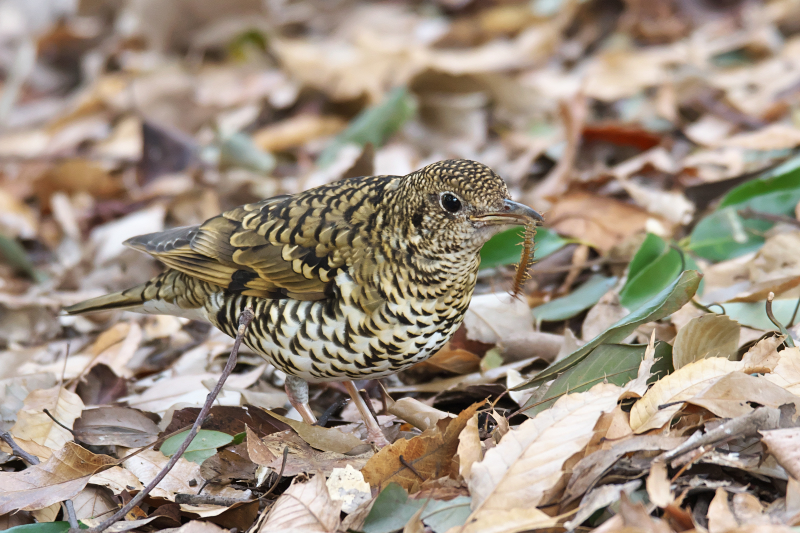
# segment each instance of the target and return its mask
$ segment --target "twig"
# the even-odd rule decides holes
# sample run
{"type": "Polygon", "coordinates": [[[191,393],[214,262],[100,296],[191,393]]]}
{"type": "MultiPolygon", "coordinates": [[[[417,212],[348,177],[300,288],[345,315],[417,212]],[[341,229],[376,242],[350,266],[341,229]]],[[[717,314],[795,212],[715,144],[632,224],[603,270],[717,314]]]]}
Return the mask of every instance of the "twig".
{"type": "Polygon", "coordinates": [[[207,494],[176,494],[175,499],[175,503],[179,504],[198,505],[202,505],[207,504],[225,506],[229,507],[235,504],[256,501],[251,498],[235,498],[218,496],[207,494]]]}
{"type": "Polygon", "coordinates": [[[227,378],[231,373],[235,365],[243,337],[254,316],[252,310],[249,306],[242,313],[239,320],[239,328],[227,363],[216,385],[207,397],[206,401],[189,433],[181,445],[164,467],[148,485],[111,517],[97,526],[86,530],[70,529],[68,533],[100,533],[121,519],[150,493],[164,478],[177,463],[196,435],[220,392],[227,378]]]}
{"type": "Polygon", "coordinates": [[[63,429],[67,430],[69,432],[74,436],[72,437],[76,436],[73,429],[66,426],[54,417],[54,416],[47,408],[43,408],[43,413],[47,415],[51,420],[63,429]]]}
{"type": "Polygon", "coordinates": [[[267,492],[260,497],[261,500],[265,498],[272,493],[277,486],[281,479],[287,462],[288,454],[288,446],[285,446],[283,453],[283,458],[281,468],[277,476],[275,481],[267,492]]]}
{"type": "Polygon", "coordinates": [[[13,455],[18,457],[24,461],[31,465],[36,465],[40,464],[40,460],[37,457],[30,454],[18,446],[9,432],[5,431],[0,432],[0,439],[4,441],[11,449],[13,455]]]}
{"type": "Polygon", "coordinates": [[[791,336],[784,325],[777,320],[773,313],[772,307],[772,303],[774,299],[775,294],[771,291],[768,295],[766,303],[766,313],[771,322],[777,327],[781,334],[785,336],[785,342],[788,347],[795,347],[793,340],[791,336]]]}
{"type": "Polygon", "coordinates": [[[798,309],[800,309],[800,299],[799,297],[793,313],[790,321],[787,327],[788,328],[792,328],[794,325],[796,317],[797,317],[798,309]]]}
{"type": "Polygon", "coordinates": [[[373,418],[377,421],[378,419],[370,398],[369,395],[365,389],[359,389],[359,394],[365,402],[367,407],[371,414],[373,418]]]}
{"type": "Polygon", "coordinates": [[[399,460],[402,465],[407,468],[418,477],[421,481],[425,481],[425,479],[411,464],[407,462],[403,456],[404,455],[399,455],[399,460]]]}
{"type": "Polygon", "coordinates": [[[738,215],[747,219],[757,219],[777,223],[785,223],[796,227],[800,227],[800,221],[792,217],[783,215],[778,215],[752,210],[754,209],[748,207],[737,211],[738,215]]]}
{"type": "Polygon", "coordinates": [[[79,526],[73,503],[71,499],[63,501],[62,503],[65,510],[65,514],[67,518],[70,525],[70,528],[79,529],[79,526]]]}

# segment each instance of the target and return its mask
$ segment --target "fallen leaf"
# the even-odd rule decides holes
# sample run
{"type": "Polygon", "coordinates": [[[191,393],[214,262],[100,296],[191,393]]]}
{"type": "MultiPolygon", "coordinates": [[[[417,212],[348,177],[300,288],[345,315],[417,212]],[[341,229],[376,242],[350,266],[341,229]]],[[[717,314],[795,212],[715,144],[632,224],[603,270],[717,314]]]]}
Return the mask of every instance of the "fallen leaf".
{"type": "Polygon", "coordinates": [[[37,452],[41,453],[41,450],[27,449],[26,443],[31,442],[54,451],[60,449],[68,442],[73,440],[72,434],[66,429],[57,424],[44,413],[44,408],[48,410],[56,420],[68,428],[72,427],[76,419],[80,416],[84,406],[80,398],[75,394],[61,387],[57,386],[47,389],[34,390],[25,398],[25,403],[18,413],[16,422],[10,431],[22,448],[42,458],[37,452]]]}
{"type": "Polygon", "coordinates": [[[647,493],[650,501],[659,507],[664,508],[673,503],[674,499],[671,489],[671,483],[668,475],[666,462],[661,461],[654,461],[650,467],[650,472],[646,482],[647,493]]]}
{"type": "Polygon", "coordinates": [[[332,500],[325,484],[324,475],[318,474],[310,479],[304,476],[296,477],[290,486],[276,501],[259,531],[271,533],[287,532],[306,533],[332,533],[336,531],[340,523],[341,502],[332,500]]]}
{"type": "Polygon", "coordinates": [[[613,385],[599,384],[586,392],[567,395],[558,400],[551,409],[544,411],[506,434],[497,446],[487,451],[482,461],[474,464],[468,484],[473,500],[471,519],[485,524],[492,518],[501,524],[509,512],[522,513],[533,521],[542,520],[529,511],[535,507],[557,498],[566,483],[568,473],[564,471],[565,463],[588,444],[594,434],[594,427],[602,413],[611,411],[616,405],[621,389],[613,385]]]}
{"type": "Polygon", "coordinates": [[[468,420],[464,428],[459,435],[459,442],[457,452],[459,463],[459,473],[463,479],[469,479],[470,477],[473,465],[481,460],[483,455],[478,426],[478,415],[476,414],[468,420]]]}
{"type": "Polygon", "coordinates": [[[732,418],[750,413],[753,409],[750,403],[756,403],[763,406],[778,408],[782,405],[793,403],[800,412],[800,397],[771,382],[764,377],[750,375],[743,372],[732,372],[715,380],[694,396],[686,400],[688,403],[702,407],[723,418],[732,418]]]}
{"type": "Polygon", "coordinates": [[[388,407],[388,412],[407,422],[423,431],[435,427],[438,421],[447,418],[456,418],[452,414],[436,409],[410,397],[405,397],[391,403],[388,407]]]}
{"type": "Polygon", "coordinates": [[[635,433],[639,434],[651,429],[658,428],[669,422],[674,415],[681,409],[682,404],[659,408],[664,404],[686,400],[692,397],[706,386],[709,381],[729,373],[742,371],[742,363],[716,357],[691,363],[656,382],[640,400],[636,402],[631,410],[630,424],[635,433]]]}
{"type": "Polygon", "coordinates": [[[0,472],[0,515],[13,511],[41,509],[73,497],[79,493],[87,484],[91,475],[105,466],[116,464],[116,460],[106,455],[97,455],[72,442],[67,442],[63,448],[55,451],[46,462],[31,466],[20,472],[0,472]]]}
{"type": "Polygon", "coordinates": [[[451,462],[456,453],[459,442],[458,437],[477,410],[485,402],[477,402],[460,413],[457,418],[440,420],[435,428],[427,430],[420,435],[407,440],[401,439],[383,448],[369,460],[362,470],[365,480],[373,487],[383,487],[392,482],[397,483],[406,490],[413,491],[422,481],[455,474],[451,469],[451,462]]]}
{"type": "Polygon", "coordinates": [[[87,409],[82,412],[80,418],[76,419],[73,428],[77,440],[90,445],[119,445],[133,448],[147,446],[157,441],[159,429],[155,422],[138,410],[124,407],[101,407],[96,409],[87,409]]]}
{"type": "Polygon", "coordinates": [[[716,357],[723,357],[735,361],[739,344],[740,328],[739,324],[725,315],[720,315],[711,313],[691,320],[687,324],[680,328],[673,344],[673,365],[676,371],[690,363],[702,359],[716,357]]]}
{"type": "Polygon", "coordinates": [[[310,445],[315,448],[324,451],[344,454],[348,453],[355,448],[363,446],[363,442],[351,433],[345,433],[335,428],[326,428],[287,418],[270,411],[268,415],[288,425],[304,440],[310,445]]]}
{"type": "Polygon", "coordinates": [[[745,353],[741,359],[747,373],[768,373],[774,370],[780,360],[780,353],[776,350],[785,340],[783,336],[779,335],[774,335],[760,340],[745,353]]]}
{"type": "Polygon", "coordinates": [[[766,444],[769,451],[786,470],[790,475],[796,479],[800,478],[800,428],[787,428],[785,429],[777,429],[762,431],[762,442],[766,444]]]}

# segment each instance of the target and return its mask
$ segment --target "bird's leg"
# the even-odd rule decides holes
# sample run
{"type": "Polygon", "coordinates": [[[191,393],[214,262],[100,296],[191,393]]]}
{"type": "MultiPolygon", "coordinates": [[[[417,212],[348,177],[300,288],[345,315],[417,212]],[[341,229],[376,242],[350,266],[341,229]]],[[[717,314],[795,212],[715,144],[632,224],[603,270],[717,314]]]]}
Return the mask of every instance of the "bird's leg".
{"type": "Polygon", "coordinates": [[[343,383],[360,413],[367,429],[367,437],[369,441],[380,447],[388,445],[389,443],[367,405],[352,381],[344,381],[343,383]]]}
{"type": "Polygon", "coordinates": [[[311,424],[316,424],[317,420],[310,408],[308,403],[309,395],[308,383],[303,379],[287,375],[285,382],[285,390],[289,399],[290,404],[296,409],[306,423],[311,424]]]}

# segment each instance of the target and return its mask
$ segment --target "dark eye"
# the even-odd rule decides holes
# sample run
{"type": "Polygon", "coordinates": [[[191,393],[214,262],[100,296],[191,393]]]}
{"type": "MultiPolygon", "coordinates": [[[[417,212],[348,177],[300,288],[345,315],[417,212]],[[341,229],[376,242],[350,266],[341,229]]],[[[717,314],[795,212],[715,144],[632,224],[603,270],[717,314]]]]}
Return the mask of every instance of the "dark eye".
{"type": "Polygon", "coordinates": [[[454,194],[450,193],[443,193],[440,197],[440,204],[444,210],[450,213],[457,213],[461,209],[462,205],[460,200],[454,194]]]}

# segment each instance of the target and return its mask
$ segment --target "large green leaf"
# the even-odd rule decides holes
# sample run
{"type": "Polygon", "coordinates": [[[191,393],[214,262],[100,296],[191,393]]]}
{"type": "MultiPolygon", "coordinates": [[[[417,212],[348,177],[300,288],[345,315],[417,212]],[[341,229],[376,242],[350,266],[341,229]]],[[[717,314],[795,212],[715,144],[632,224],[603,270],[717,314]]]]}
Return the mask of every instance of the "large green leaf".
{"type": "MultiPolygon", "coordinates": [[[[502,232],[496,235],[485,244],[480,252],[481,258],[481,269],[492,268],[503,265],[515,264],[519,262],[522,249],[520,245],[524,239],[524,229],[520,226],[502,232]]],[[[571,241],[560,236],[556,232],[540,227],[536,230],[534,258],[541,259],[560,249],[571,241]]]]}
{"type": "Polygon", "coordinates": [[[417,105],[415,99],[406,88],[401,87],[392,90],[382,102],[361,112],[349,125],[346,129],[335,138],[332,142],[320,155],[318,162],[319,166],[325,167],[334,161],[339,150],[347,144],[356,144],[360,146],[364,146],[369,143],[376,147],[382,146],[390,136],[396,132],[409,119],[416,113],[417,105]]]}
{"type": "MultiPolygon", "coordinates": [[[[777,328],[769,319],[766,313],[766,301],[749,303],[723,303],[726,314],[732,319],[744,326],[762,330],[777,330],[777,328]]],[[[797,304],[797,299],[773,300],[772,310],[776,320],[787,326],[791,319],[797,304]]]]}
{"type": "Polygon", "coordinates": [[[365,533],[389,533],[402,530],[417,511],[424,506],[425,508],[420,518],[429,527],[436,533],[443,533],[451,528],[463,525],[470,513],[470,497],[460,496],[448,501],[441,500],[409,499],[408,494],[402,487],[395,483],[390,483],[377,497],[361,529],[365,533]]]}
{"type": "MultiPolygon", "coordinates": [[[[13,527],[5,530],[8,533],[66,533],[70,528],[69,522],[65,521],[56,521],[54,522],[43,522],[31,524],[27,524],[13,527]]],[[[79,529],[89,529],[89,526],[82,521],[78,520],[79,529]]]]}
{"type": "Polygon", "coordinates": [[[533,318],[537,321],[558,321],[568,319],[596,304],[602,296],[612,288],[617,281],[617,277],[605,277],[601,275],[593,275],[589,280],[568,295],[551,301],[532,309],[533,318]]]}
{"type": "Polygon", "coordinates": [[[611,344],[620,342],[642,324],[662,319],[676,311],[689,302],[697,291],[702,275],[696,271],[690,270],[684,272],[666,288],[641,307],[618,321],[586,344],[575,351],[564,359],[550,366],[524,383],[517,386],[515,390],[526,389],[556,378],[565,371],[581,362],[598,346],[602,344],[611,344]]]}
{"type": "Polygon", "coordinates": [[[748,208],[758,212],[781,215],[793,215],[795,206],[800,202],[800,163],[794,159],[759,178],[743,184],[729,192],[721,201],[717,210],[699,222],[691,233],[690,249],[700,256],[713,261],[721,261],[742,255],[757,250],[764,242],[763,233],[773,226],[773,222],[752,218],[744,218],[737,212],[748,208]]]}
{"type": "MultiPolygon", "coordinates": [[[[526,403],[524,409],[535,404],[524,412],[531,417],[553,405],[557,399],[566,394],[585,391],[597,384],[605,381],[621,386],[636,378],[640,364],[644,358],[647,345],[604,344],[597,347],[582,361],[560,375],[547,390],[546,399],[536,402],[533,398],[526,403]]],[[[658,341],[655,345],[655,354],[656,362],[651,369],[651,382],[663,377],[672,371],[672,347],[667,343],[658,341]]]]}
{"type": "Polygon", "coordinates": [[[629,265],[628,278],[620,293],[620,303],[628,309],[636,309],[648,301],[670,284],[680,273],[684,269],[698,270],[696,263],[688,256],[680,253],[677,249],[670,247],[666,241],[654,234],[648,234],[629,265]]]}
{"type": "MultiPolygon", "coordinates": [[[[217,431],[200,429],[182,457],[188,460],[200,464],[206,459],[214,455],[219,447],[229,444],[233,441],[233,437],[225,433],[217,431]]],[[[188,434],[188,430],[168,438],[161,446],[160,451],[167,456],[172,456],[177,450],[188,434]]]]}

